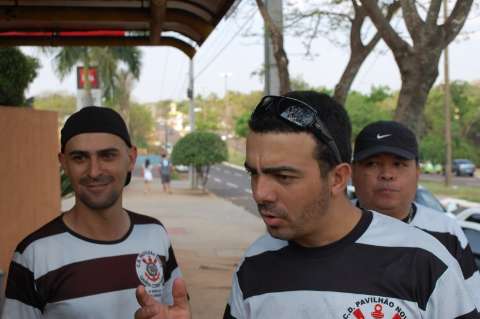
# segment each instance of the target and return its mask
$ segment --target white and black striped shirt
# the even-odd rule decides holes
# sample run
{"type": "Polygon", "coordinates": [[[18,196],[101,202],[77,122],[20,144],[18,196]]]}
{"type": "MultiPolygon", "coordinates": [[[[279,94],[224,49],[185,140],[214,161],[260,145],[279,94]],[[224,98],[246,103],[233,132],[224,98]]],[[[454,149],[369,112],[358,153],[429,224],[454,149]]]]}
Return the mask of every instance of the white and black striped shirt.
{"type": "Polygon", "coordinates": [[[131,223],[128,233],[120,240],[107,242],[88,239],[68,229],[60,216],[25,238],[17,247],[12,260],[7,281],[6,296],[2,319],[22,319],[45,318],[53,319],[76,318],[126,318],[131,319],[139,306],[135,297],[135,288],[142,283],[160,302],[172,304],[172,284],[175,277],[181,276],[166,230],[157,219],[129,212],[131,223]]]}
{"type": "Polygon", "coordinates": [[[464,233],[456,220],[440,212],[416,203],[414,202],[415,214],[410,224],[430,234],[443,244],[459,264],[468,287],[474,299],[477,309],[480,309],[480,275],[475,263],[474,257],[470,246],[464,233]]]}
{"type": "Polygon", "coordinates": [[[313,318],[341,318],[345,319],[382,318],[394,319],[413,318],[446,319],[457,318],[480,318],[462,277],[458,264],[441,244],[426,233],[393,218],[364,210],[361,220],[348,235],[336,242],[323,247],[305,248],[294,243],[275,239],[268,235],[261,237],[249,249],[234,275],[231,295],[223,318],[252,319],[313,318]]]}

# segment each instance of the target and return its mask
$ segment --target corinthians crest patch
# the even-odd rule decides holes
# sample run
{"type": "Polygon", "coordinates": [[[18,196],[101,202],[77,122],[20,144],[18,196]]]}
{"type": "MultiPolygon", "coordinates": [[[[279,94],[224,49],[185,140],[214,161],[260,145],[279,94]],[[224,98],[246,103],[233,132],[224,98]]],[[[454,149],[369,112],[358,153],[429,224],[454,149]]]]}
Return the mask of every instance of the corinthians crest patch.
{"type": "Polygon", "coordinates": [[[407,319],[411,318],[407,313],[406,309],[399,305],[392,299],[384,297],[366,297],[355,302],[355,304],[348,308],[346,312],[342,316],[343,319],[407,319]]]}
{"type": "Polygon", "coordinates": [[[158,299],[161,297],[164,284],[164,273],[165,257],[158,255],[151,251],[144,251],[137,256],[136,261],[136,269],[137,275],[140,281],[145,287],[148,293],[154,297],[158,299]]]}

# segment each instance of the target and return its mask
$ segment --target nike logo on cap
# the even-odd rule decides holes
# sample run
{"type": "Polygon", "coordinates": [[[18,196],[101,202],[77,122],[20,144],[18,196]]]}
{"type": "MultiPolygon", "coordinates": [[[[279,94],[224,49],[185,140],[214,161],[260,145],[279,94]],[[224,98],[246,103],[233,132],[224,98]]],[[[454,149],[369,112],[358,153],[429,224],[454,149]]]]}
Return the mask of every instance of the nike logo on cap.
{"type": "Polygon", "coordinates": [[[380,135],[382,134],[377,134],[377,139],[382,139],[390,136],[393,134],[388,134],[380,135]]]}

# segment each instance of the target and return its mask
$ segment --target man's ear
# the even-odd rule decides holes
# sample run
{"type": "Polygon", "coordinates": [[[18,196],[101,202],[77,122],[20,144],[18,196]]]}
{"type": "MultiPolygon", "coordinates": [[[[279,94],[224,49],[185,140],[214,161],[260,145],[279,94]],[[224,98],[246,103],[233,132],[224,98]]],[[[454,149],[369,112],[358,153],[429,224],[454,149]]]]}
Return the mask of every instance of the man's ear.
{"type": "Polygon", "coordinates": [[[130,161],[129,166],[129,171],[132,172],[134,168],[136,162],[137,154],[137,150],[136,146],[133,146],[129,148],[128,152],[128,156],[130,161]]]}
{"type": "Polygon", "coordinates": [[[330,175],[330,180],[331,192],[334,197],[340,194],[343,195],[350,179],[352,170],[350,164],[346,163],[341,163],[331,170],[330,175]]]}
{"type": "Polygon", "coordinates": [[[65,166],[66,168],[65,161],[65,157],[64,153],[60,152],[59,152],[57,156],[58,156],[58,159],[62,169],[65,171],[65,166]]]}

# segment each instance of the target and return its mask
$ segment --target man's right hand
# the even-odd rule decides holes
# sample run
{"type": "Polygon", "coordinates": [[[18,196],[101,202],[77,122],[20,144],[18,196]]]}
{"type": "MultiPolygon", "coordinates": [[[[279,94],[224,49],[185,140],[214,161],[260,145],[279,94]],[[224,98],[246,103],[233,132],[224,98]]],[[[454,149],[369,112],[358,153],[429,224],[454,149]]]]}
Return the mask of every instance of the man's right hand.
{"type": "Polygon", "coordinates": [[[145,287],[141,286],[137,287],[136,292],[136,298],[141,307],[135,313],[135,319],[191,319],[191,313],[189,305],[185,283],[182,278],[176,278],[173,284],[173,305],[171,306],[161,304],[146,292],[145,287]]]}

